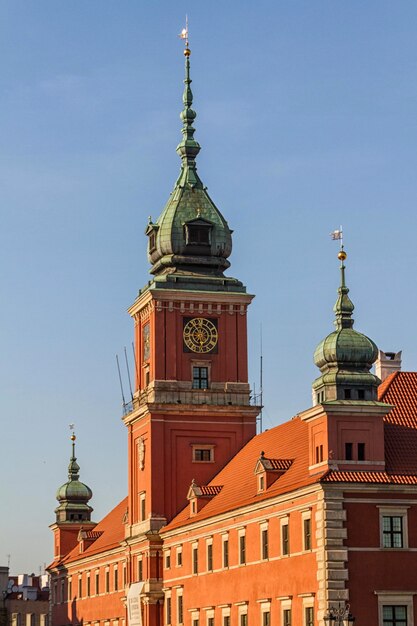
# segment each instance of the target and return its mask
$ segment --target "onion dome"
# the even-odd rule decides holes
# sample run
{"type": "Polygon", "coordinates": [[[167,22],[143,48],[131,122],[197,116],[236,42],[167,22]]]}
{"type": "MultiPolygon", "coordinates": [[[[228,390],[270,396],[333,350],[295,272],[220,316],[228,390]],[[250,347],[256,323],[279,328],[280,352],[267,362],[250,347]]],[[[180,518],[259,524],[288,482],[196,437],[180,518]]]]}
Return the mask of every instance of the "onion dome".
{"type": "Polygon", "coordinates": [[[210,289],[216,289],[216,282],[222,290],[245,291],[241,283],[235,279],[224,277],[223,273],[230,265],[228,259],[232,250],[232,232],[227,222],[210,197],[197,172],[196,159],[201,147],[194,137],[195,129],[193,125],[197,113],[192,108],[193,98],[190,74],[190,51],[187,39],[185,51],[185,73],[183,99],[184,107],[180,115],[183,124],[182,131],[183,137],[176,150],[181,159],[181,168],[180,173],[166,205],[156,222],[150,218],[145,233],[148,237],[148,259],[152,266],[150,271],[154,276],[152,287],[181,289],[202,288],[210,282],[210,289]]]}
{"type": "Polygon", "coordinates": [[[79,480],[79,472],[80,468],[75,455],[75,443],[76,437],[73,433],[71,437],[72,445],[72,454],[68,468],[68,481],[58,489],[56,495],[59,505],[55,510],[57,522],[71,522],[90,521],[92,509],[87,503],[92,497],[92,492],[90,488],[79,480]]]}
{"type": "Polygon", "coordinates": [[[377,399],[377,389],[380,381],[370,370],[378,355],[378,349],[374,342],[363,334],[353,329],[354,321],[352,317],[354,306],[348,295],[349,291],[345,282],[345,267],[344,262],[347,256],[343,246],[338,255],[340,261],[341,283],[338,289],[338,297],[334,307],[336,330],[323,339],[316,348],[314,355],[314,362],[321,371],[322,375],[313,382],[313,394],[316,403],[338,400],[360,401],[377,399]]]}

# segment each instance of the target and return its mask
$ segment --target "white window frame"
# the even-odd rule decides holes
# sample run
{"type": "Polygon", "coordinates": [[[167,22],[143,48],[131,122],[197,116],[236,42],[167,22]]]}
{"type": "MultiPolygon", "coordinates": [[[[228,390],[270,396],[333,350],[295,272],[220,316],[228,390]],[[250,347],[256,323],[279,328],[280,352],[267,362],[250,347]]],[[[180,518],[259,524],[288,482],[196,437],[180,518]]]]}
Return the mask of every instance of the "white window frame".
{"type": "Polygon", "coordinates": [[[380,543],[380,548],[385,551],[405,550],[409,548],[408,537],[408,516],[407,512],[410,507],[406,506],[387,506],[378,506],[379,512],[380,543]],[[403,545],[401,548],[393,547],[384,547],[383,538],[383,517],[402,517],[402,533],[403,545]]]}
{"type": "Polygon", "coordinates": [[[245,603],[241,603],[238,607],[238,626],[241,626],[241,619],[244,614],[246,617],[246,622],[248,626],[248,605],[245,601],[245,603]]]}
{"type": "Polygon", "coordinates": [[[183,592],[183,588],[181,587],[182,588],[177,588],[176,593],[176,605],[175,609],[176,613],[176,618],[177,624],[183,624],[184,622],[184,609],[183,592]],[[182,599],[182,621],[179,621],[179,597],[183,598],[182,599]]]}
{"type": "Polygon", "coordinates": [[[183,560],[182,559],[182,545],[176,547],[176,566],[178,567],[182,567],[183,560]],[[181,562],[181,563],[179,562],[180,560],[181,562]]]}
{"type": "Polygon", "coordinates": [[[225,533],[223,534],[222,535],[222,549],[221,547],[222,553],[222,557],[221,555],[222,561],[222,568],[225,569],[229,569],[230,565],[230,554],[229,547],[230,549],[229,537],[229,533],[225,533]],[[224,560],[224,544],[227,540],[228,544],[228,563],[229,564],[225,565],[224,560]]]}
{"type": "Polygon", "coordinates": [[[408,591],[400,592],[396,591],[390,592],[386,591],[382,592],[375,591],[378,597],[378,626],[383,626],[383,605],[390,605],[407,606],[407,626],[414,626],[415,622],[414,620],[413,601],[413,593],[408,591]]]}
{"type": "Polygon", "coordinates": [[[309,511],[303,511],[301,516],[302,520],[302,535],[303,551],[307,552],[311,552],[312,550],[312,541],[313,537],[312,526],[312,520],[311,509],[307,510],[309,511]],[[306,520],[310,520],[310,548],[306,548],[305,541],[305,534],[304,530],[305,530],[304,524],[306,520]]]}
{"type": "Polygon", "coordinates": [[[259,529],[260,527],[260,560],[263,561],[268,561],[270,557],[269,556],[270,551],[269,540],[269,525],[268,521],[264,521],[266,522],[261,523],[259,529]],[[267,533],[268,543],[267,541],[268,549],[268,556],[264,558],[263,553],[263,532],[266,531],[267,533]]]}
{"type": "Polygon", "coordinates": [[[168,547],[168,549],[165,549],[163,553],[164,561],[164,569],[171,569],[172,565],[171,558],[171,551],[168,547]],[[167,557],[169,560],[169,567],[167,564],[167,557]]]}
{"type": "Polygon", "coordinates": [[[303,597],[303,609],[302,607],[303,613],[303,626],[307,626],[306,617],[306,609],[311,608],[313,609],[313,621],[315,624],[314,605],[314,597],[312,594],[311,596],[303,597]]]}
{"type": "Polygon", "coordinates": [[[247,551],[246,532],[246,528],[242,528],[238,530],[238,565],[241,566],[245,566],[247,563],[247,551]],[[245,558],[244,562],[242,562],[241,557],[241,538],[244,537],[245,541],[245,558]]]}
{"type": "Polygon", "coordinates": [[[291,551],[290,538],[289,517],[288,515],[287,515],[280,518],[280,549],[281,547],[280,553],[282,557],[286,557],[290,556],[291,551]],[[284,525],[288,527],[288,552],[284,554],[283,545],[283,529],[284,525]]]}
{"type": "Polygon", "coordinates": [[[264,613],[269,613],[270,617],[270,624],[272,624],[271,619],[271,602],[268,600],[266,600],[260,603],[260,626],[263,626],[264,620],[264,616],[263,618],[264,613]]]}
{"type": "Polygon", "coordinates": [[[164,623],[168,626],[173,623],[172,622],[172,593],[170,589],[169,591],[165,591],[165,596],[164,619],[164,623]],[[170,614],[170,619],[168,622],[168,599],[170,602],[170,610],[171,616],[170,614]]]}
{"type": "Polygon", "coordinates": [[[292,604],[292,599],[287,599],[285,600],[281,600],[281,610],[280,608],[281,616],[281,624],[284,624],[284,611],[286,610],[290,610],[291,612],[291,626],[293,626],[292,604]]]}
{"type": "Polygon", "coordinates": [[[139,495],[139,520],[142,522],[146,520],[146,492],[141,492],[139,495]],[[143,517],[142,513],[144,513],[143,517]]]}
{"type": "Polygon", "coordinates": [[[192,446],[192,462],[195,463],[199,464],[206,463],[213,463],[215,462],[214,455],[215,444],[207,444],[193,443],[192,446]],[[195,458],[196,452],[198,450],[209,450],[210,452],[210,459],[208,460],[199,460],[195,458]]]}
{"type": "Polygon", "coordinates": [[[206,570],[209,574],[210,573],[214,571],[213,562],[214,558],[213,543],[213,538],[211,537],[206,539],[206,570]],[[212,561],[211,565],[212,565],[211,569],[209,569],[208,564],[208,560],[209,546],[211,546],[211,561],[212,561]]]}

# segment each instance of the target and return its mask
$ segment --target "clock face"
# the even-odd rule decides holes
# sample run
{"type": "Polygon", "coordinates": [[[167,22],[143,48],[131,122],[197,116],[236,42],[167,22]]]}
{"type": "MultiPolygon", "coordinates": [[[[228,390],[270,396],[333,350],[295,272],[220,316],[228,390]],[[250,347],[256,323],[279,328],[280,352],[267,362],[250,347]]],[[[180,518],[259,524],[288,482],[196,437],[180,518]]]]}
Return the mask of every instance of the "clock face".
{"type": "Polygon", "coordinates": [[[144,362],[149,361],[150,355],[150,324],[148,323],[143,326],[143,360],[144,362]]]}
{"type": "Polygon", "coordinates": [[[200,317],[196,318],[185,318],[184,321],[183,338],[185,351],[190,351],[196,353],[208,353],[213,351],[217,346],[218,341],[217,320],[212,320],[200,317]]]}

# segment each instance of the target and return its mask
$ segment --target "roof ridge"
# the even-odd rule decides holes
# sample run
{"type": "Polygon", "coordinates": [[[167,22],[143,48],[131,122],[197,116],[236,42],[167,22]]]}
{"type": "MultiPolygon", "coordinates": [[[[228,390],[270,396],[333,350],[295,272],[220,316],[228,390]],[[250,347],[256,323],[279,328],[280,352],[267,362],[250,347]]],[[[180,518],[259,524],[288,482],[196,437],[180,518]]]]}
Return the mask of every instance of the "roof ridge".
{"type": "Polygon", "coordinates": [[[397,376],[397,375],[401,373],[400,371],[396,371],[391,374],[383,381],[379,387],[378,400],[382,401],[391,385],[397,376]]]}

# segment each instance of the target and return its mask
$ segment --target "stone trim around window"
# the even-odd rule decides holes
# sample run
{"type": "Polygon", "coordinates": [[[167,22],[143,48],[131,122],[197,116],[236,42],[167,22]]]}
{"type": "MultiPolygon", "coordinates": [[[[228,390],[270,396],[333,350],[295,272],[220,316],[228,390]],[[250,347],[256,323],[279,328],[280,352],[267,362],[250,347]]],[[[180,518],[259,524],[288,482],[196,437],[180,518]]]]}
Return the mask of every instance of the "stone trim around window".
{"type": "Polygon", "coordinates": [[[377,505],[379,512],[380,543],[380,548],[384,550],[401,550],[408,549],[409,545],[408,542],[408,519],[407,512],[410,507],[408,506],[385,506],[377,505]],[[383,518],[386,517],[402,517],[402,547],[388,546],[384,546],[384,537],[383,518]]]}
{"type": "Polygon", "coordinates": [[[417,595],[417,591],[412,592],[408,591],[401,592],[399,591],[377,591],[373,592],[378,596],[378,626],[383,626],[383,606],[406,606],[407,610],[407,626],[415,626],[413,606],[413,596],[417,595]]]}

